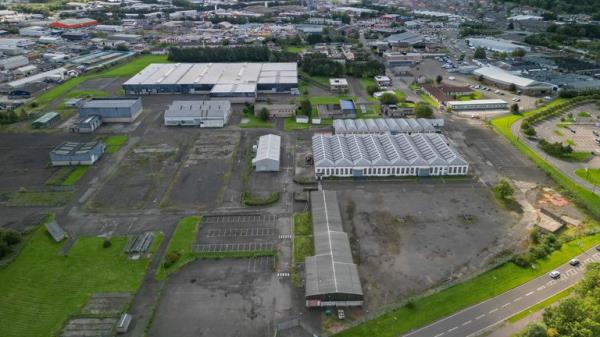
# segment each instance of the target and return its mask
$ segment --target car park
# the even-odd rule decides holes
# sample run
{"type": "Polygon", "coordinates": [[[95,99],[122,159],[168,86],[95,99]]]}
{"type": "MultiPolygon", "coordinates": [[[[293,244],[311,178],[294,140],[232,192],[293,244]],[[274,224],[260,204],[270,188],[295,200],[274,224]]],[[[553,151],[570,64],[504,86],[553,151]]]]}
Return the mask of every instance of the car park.
{"type": "Polygon", "coordinates": [[[559,271],[555,270],[549,273],[549,275],[552,279],[556,279],[560,278],[561,274],[559,271]]]}

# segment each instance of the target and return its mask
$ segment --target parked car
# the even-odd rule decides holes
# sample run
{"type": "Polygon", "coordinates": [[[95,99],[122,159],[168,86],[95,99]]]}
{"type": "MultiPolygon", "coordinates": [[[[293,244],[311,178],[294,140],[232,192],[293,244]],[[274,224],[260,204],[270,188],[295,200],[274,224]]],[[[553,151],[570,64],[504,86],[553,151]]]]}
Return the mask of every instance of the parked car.
{"type": "Polygon", "coordinates": [[[572,266],[576,266],[580,265],[580,261],[577,259],[571,259],[569,262],[570,265],[572,266]]]}
{"type": "Polygon", "coordinates": [[[600,251],[600,246],[596,246],[596,250],[599,251],[600,251]]]}
{"type": "Polygon", "coordinates": [[[560,278],[561,273],[559,271],[555,270],[549,273],[549,275],[552,279],[556,279],[560,278]]]}

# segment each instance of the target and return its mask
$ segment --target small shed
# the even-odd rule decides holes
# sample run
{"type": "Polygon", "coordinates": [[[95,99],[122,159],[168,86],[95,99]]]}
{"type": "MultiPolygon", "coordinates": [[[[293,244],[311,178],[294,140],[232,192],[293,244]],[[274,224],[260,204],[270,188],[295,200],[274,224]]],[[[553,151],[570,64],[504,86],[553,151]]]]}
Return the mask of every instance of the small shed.
{"type": "Polygon", "coordinates": [[[57,220],[53,220],[51,221],[46,223],[45,226],[46,229],[53,239],[57,242],[59,242],[68,237],[67,233],[60,227],[56,221],[57,220]]]}
{"type": "Polygon", "coordinates": [[[255,168],[257,172],[279,171],[280,167],[280,155],[281,137],[277,135],[271,134],[260,136],[259,140],[255,158],[252,160],[252,164],[255,168]]]}
{"type": "Polygon", "coordinates": [[[43,128],[48,128],[56,124],[60,121],[60,115],[56,112],[48,112],[43,115],[34,121],[32,123],[32,127],[36,129],[43,128]]]}
{"type": "Polygon", "coordinates": [[[120,334],[123,334],[127,332],[132,321],[132,317],[131,315],[127,313],[123,313],[119,319],[116,326],[116,332],[120,334]]]}
{"type": "Polygon", "coordinates": [[[92,115],[81,119],[75,123],[71,130],[77,133],[90,133],[94,132],[97,128],[101,126],[102,120],[100,116],[92,115]]]}

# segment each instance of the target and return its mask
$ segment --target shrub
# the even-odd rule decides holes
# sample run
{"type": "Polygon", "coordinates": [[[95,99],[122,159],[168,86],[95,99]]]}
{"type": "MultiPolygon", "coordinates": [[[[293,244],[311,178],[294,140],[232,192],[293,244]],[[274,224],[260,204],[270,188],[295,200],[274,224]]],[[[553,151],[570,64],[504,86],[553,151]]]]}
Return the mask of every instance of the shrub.
{"type": "Polygon", "coordinates": [[[0,232],[0,236],[1,240],[0,241],[4,241],[8,246],[17,244],[22,241],[20,240],[22,239],[21,235],[18,231],[11,229],[7,229],[0,232]]]}
{"type": "Polygon", "coordinates": [[[382,104],[394,104],[398,103],[399,100],[396,94],[390,93],[385,93],[378,99],[380,100],[382,104]]]}
{"type": "Polygon", "coordinates": [[[181,256],[178,252],[174,251],[171,251],[166,255],[164,265],[163,263],[164,268],[168,268],[178,262],[181,256]]]}
{"type": "Polygon", "coordinates": [[[366,91],[367,91],[369,95],[372,95],[379,90],[378,86],[374,84],[370,84],[366,87],[366,91]]]}
{"type": "Polygon", "coordinates": [[[0,259],[7,255],[11,250],[9,246],[4,240],[0,241],[0,259]]]}
{"type": "Polygon", "coordinates": [[[414,114],[415,114],[417,118],[431,118],[433,115],[433,109],[427,103],[421,102],[417,102],[414,108],[414,114]]]}
{"type": "Polygon", "coordinates": [[[528,267],[530,264],[529,260],[524,256],[522,255],[517,255],[513,257],[512,262],[518,266],[524,268],[528,267]]]}
{"type": "Polygon", "coordinates": [[[103,248],[107,248],[111,246],[112,244],[110,240],[111,239],[105,239],[103,242],[103,248]]]}

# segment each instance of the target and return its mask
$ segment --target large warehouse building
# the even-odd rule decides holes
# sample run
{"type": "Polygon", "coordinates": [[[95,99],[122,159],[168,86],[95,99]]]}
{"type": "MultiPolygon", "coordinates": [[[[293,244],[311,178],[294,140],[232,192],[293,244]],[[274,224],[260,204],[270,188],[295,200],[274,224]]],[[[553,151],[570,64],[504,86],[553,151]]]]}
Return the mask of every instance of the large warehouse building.
{"type": "Polygon", "coordinates": [[[298,88],[297,63],[172,63],[168,64],[151,64],[123,84],[123,88],[127,94],[148,94],[171,93],[194,94],[194,93],[207,94],[216,97],[256,97],[257,92],[290,92],[292,88],[298,88]]]}
{"type": "Polygon", "coordinates": [[[98,141],[93,142],[84,143],[72,142],[63,142],[52,150],[49,155],[53,166],[93,165],[103,154],[105,150],[105,144],[98,141]]]}
{"type": "Polygon", "coordinates": [[[94,98],[83,103],[79,109],[80,118],[83,118],[91,116],[100,116],[103,122],[131,122],[135,120],[142,111],[142,103],[141,98],[94,98]]]}
{"type": "Polygon", "coordinates": [[[431,176],[454,175],[467,175],[469,164],[449,145],[447,140],[443,135],[436,133],[416,133],[414,134],[368,134],[360,135],[354,134],[329,136],[323,135],[315,135],[312,140],[315,174],[317,178],[328,177],[397,176],[431,176]]]}
{"type": "Polygon", "coordinates": [[[447,107],[455,111],[461,111],[486,110],[508,110],[508,104],[506,101],[499,99],[478,99],[480,100],[460,101],[450,101],[446,103],[447,107]]]}
{"type": "Polygon", "coordinates": [[[498,87],[506,90],[510,90],[512,85],[513,85],[524,94],[533,96],[540,95],[546,95],[556,90],[555,86],[549,83],[539,81],[516,75],[495,66],[486,66],[473,71],[474,75],[482,78],[484,81],[492,83],[498,87]]]}
{"type": "Polygon", "coordinates": [[[415,119],[395,118],[378,118],[376,119],[336,119],[332,122],[336,134],[356,134],[379,133],[390,133],[394,134],[401,133],[433,133],[438,131],[444,126],[444,119],[429,119],[419,118],[415,119]]]}
{"type": "Polygon", "coordinates": [[[281,137],[274,134],[267,134],[259,137],[259,139],[255,158],[252,159],[252,164],[255,168],[257,172],[280,171],[280,157],[281,137]]]}
{"type": "Polygon", "coordinates": [[[164,113],[164,122],[166,126],[183,126],[216,127],[224,127],[227,123],[231,114],[231,103],[228,101],[218,101],[174,101],[164,113]]]}
{"type": "Polygon", "coordinates": [[[315,255],[305,258],[305,273],[306,277],[305,290],[306,307],[357,306],[363,306],[363,293],[357,267],[353,262],[350,244],[347,234],[343,230],[342,221],[336,191],[312,191],[310,195],[313,229],[314,249],[315,255]]]}

